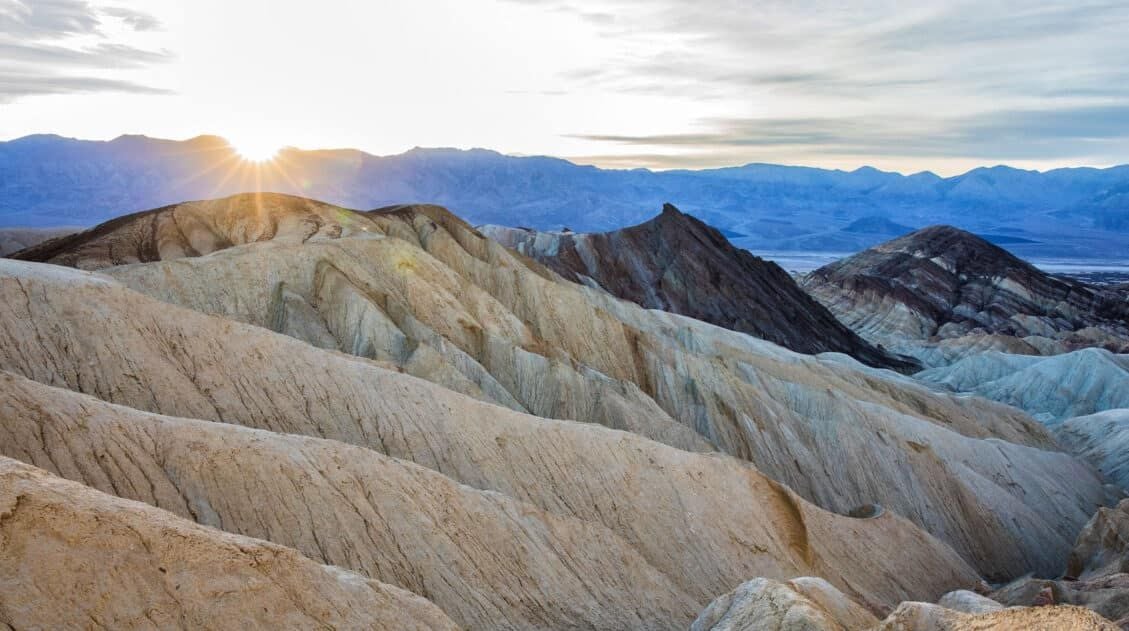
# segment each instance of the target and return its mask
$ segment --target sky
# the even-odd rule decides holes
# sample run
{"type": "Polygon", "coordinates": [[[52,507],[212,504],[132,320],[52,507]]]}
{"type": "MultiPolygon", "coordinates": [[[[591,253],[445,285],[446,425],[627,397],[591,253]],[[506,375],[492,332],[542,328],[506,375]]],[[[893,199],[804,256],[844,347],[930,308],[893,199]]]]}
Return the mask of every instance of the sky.
{"type": "Polygon", "coordinates": [[[109,139],[125,133],[177,139],[217,133],[254,156],[288,145],[307,149],[353,147],[383,156],[419,146],[483,147],[517,155],[552,155],[606,167],[697,168],[763,162],[852,169],[864,165],[906,173],[928,170],[947,175],[998,162],[1035,169],[1080,165],[1105,166],[1129,162],[1129,0],[1057,2],[980,0],[976,2],[654,0],[328,0],[0,0],[0,140],[41,132],[88,139],[109,139]]]}

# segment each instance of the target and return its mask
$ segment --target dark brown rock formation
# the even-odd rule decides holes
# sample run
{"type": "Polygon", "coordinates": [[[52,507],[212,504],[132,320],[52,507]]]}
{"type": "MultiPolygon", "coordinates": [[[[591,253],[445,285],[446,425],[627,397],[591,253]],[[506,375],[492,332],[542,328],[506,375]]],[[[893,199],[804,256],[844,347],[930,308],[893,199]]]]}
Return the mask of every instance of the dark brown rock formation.
{"type": "Polygon", "coordinates": [[[1035,345],[1056,352],[1101,345],[1117,352],[1129,338],[1129,304],[1112,291],[1048,274],[977,236],[950,226],[930,226],[815,270],[804,279],[804,287],[842,321],[867,340],[922,357],[909,347],[922,342],[971,336],[967,344],[981,346],[979,337],[986,333],[1032,339],[1035,345]]]}
{"type": "Polygon", "coordinates": [[[649,308],[678,313],[733,330],[748,333],[799,352],[811,354],[830,351],[846,353],[872,366],[904,368],[911,365],[872,346],[838,321],[828,310],[810,298],[781,267],[734,246],[716,229],[666,203],[660,216],[639,225],[612,232],[592,234],[563,233],[539,233],[531,230],[488,226],[481,228],[485,234],[548,266],[566,279],[603,288],[614,295],[649,308]]]}

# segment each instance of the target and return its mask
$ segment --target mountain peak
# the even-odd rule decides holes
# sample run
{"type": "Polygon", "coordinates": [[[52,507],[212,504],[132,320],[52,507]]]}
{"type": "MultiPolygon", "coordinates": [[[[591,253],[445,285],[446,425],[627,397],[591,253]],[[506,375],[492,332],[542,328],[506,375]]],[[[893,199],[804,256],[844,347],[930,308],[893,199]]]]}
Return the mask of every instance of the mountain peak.
{"type": "Polygon", "coordinates": [[[898,238],[875,247],[875,250],[888,251],[911,252],[929,257],[941,257],[959,265],[970,264],[984,271],[993,269],[1000,273],[1007,268],[1026,267],[1030,266],[1006,250],[975,234],[950,225],[941,224],[925,227],[898,238]]]}
{"type": "Polygon", "coordinates": [[[1086,286],[1049,275],[978,235],[947,225],[933,225],[886,242],[811,272],[804,282],[810,293],[833,311],[843,322],[871,341],[898,345],[907,352],[916,352],[912,344],[936,338],[956,338],[976,332],[1018,337],[1067,333],[1091,326],[1102,326],[1120,318],[1116,309],[1110,308],[1106,297],[1086,286]]]}
{"type": "Polygon", "coordinates": [[[616,296],[649,308],[673,312],[758,337],[803,353],[842,352],[873,366],[906,368],[910,366],[867,343],[836,320],[829,311],[809,297],[783,269],[731,244],[719,230],[667,202],[658,216],[637,225],[610,232],[582,234],[540,232],[484,225],[483,233],[509,247],[535,259],[567,279],[584,284],[594,284],[616,296]]]}

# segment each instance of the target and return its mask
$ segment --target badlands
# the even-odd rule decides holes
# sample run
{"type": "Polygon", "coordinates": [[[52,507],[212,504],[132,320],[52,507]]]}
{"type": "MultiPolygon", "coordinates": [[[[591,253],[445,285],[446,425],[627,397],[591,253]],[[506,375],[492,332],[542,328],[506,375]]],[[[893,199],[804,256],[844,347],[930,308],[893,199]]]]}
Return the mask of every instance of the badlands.
{"type": "MultiPolygon", "coordinates": [[[[1129,612],[1128,504],[1121,504],[1126,443],[1101,439],[1123,427],[1125,383],[1104,372],[1052,393],[1035,378],[1044,362],[1083,357],[1083,373],[1106,361],[1125,370],[1117,343],[1126,325],[1122,308],[1096,290],[1038,280],[1039,292],[1014,289],[1025,277],[976,288],[978,312],[963,297],[946,310],[914,284],[873,288],[873,281],[804,281],[820,305],[775,267],[734,248],[715,230],[671,208],[629,237],[536,236],[511,229],[475,229],[442,207],[412,204],[359,212],[299,197],[263,193],[171,205],[44,241],[0,261],[0,622],[11,628],[175,628],[268,627],[532,629],[1114,629],[1129,612]],[[843,310],[879,295],[884,314],[846,317],[843,310]],[[988,347],[965,342],[970,335],[1015,340],[988,347]],[[936,351],[949,339],[961,340],[958,352],[936,351]],[[864,286],[867,298],[834,296],[864,286]]],[[[937,283],[977,272],[935,262],[937,283]]]]}

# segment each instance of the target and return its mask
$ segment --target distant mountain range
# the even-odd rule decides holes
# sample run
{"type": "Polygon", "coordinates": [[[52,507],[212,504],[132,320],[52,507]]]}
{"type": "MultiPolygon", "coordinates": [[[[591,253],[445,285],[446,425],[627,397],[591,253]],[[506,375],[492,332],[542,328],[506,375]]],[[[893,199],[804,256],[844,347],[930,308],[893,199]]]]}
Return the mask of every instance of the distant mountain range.
{"type": "Polygon", "coordinates": [[[947,178],[926,172],[906,176],[865,167],[852,172],[762,164],[694,171],[605,170],[548,157],[513,157],[486,150],[418,149],[385,158],[354,150],[284,150],[275,162],[258,166],[243,161],[222,138],[207,135],[180,142],[128,135],[106,142],[37,135],[0,143],[0,225],[33,227],[94,224],[128,212],[254,190],[294,193],[361,210],[397,203],[429,202],[445,205],[472,222],[582,231],[607,231],[641,222],[666,201],[722,230],[737,245],[754,250],[857,251],[918,227],[941,223],[956,225],[1026,256],[1129,257],[1129,167],[1060,169],[1037,173],[998,165],[947,178]]]}

